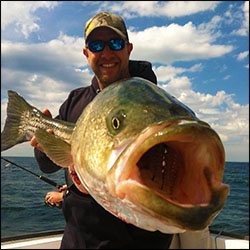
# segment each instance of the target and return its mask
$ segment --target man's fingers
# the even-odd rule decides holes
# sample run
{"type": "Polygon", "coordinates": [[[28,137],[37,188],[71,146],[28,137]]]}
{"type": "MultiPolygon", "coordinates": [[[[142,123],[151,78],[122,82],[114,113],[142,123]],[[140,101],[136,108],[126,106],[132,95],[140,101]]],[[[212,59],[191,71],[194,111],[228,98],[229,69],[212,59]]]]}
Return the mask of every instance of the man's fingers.
{"type": "Polygon", "coordinates": [[[44,109],[42,112],[43,114],[51,118],[52,118],[52,116],[49,110],[48,109],[44,109]]]}
{"type": "Polygon", "coordinates": [[[46,131],[51,134],[53,134],[53,129],[47,129],[46,131]]]}
{"type": "Polygon", "coordinates": [[[36,147],[37,145],[37,141],[35,136],[34,135],[30,141],[30,144],[32,147],[36,147]]]}
{"type": "Polygon", "coordinates": [[[38,144],[35,136],[34,135],[30,141],[30,145],[33,147],[35,147],[42,152],[44,152],[43,148],[39,145],[41,144],[38,144]]]}

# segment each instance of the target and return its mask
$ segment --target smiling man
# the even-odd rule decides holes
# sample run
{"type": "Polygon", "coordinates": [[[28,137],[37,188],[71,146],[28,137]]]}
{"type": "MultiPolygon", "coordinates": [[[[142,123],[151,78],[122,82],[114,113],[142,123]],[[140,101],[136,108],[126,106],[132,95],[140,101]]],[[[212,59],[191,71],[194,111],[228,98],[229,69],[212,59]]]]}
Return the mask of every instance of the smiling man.
{"type": "Polygon", "coordinates": [[[83,52],[87,59],[89,64],[93,71],[97,79],[100,89],[102,89],[108,85],[118,80],[125,78],[130,77],[129,68],[129,57],[133,47],[132,43],[129,43],[127,31],[124,23],[121,17],[106,12],[102,12],[88,21],[85,26],[85,40],[86,48],[83,49],[83,52]]]}
{"type": "MultiPolygon", "coordinates": [[[[91,85],[86,87],[81,87],[71,91],[67,99],[60,108],[59,115],[55,118],[75,123],[84,109],[102,89],[118,80],[134,76],[141,77],[155,83],[157,82],[156,77],[152,69],[151,63],[143,61],[132,61],[128,59],[134,46],[129,41],[125,24],[122,18],[116,15],[106,12],[101,12],[89,20],[85,26],[85,47],[83,51],[94,74],[91,85]]],[[[65,169],[65,177],[68,190],[64,192],[62,207],[66,223],[64,230],[64,234],[61,245],[61,249],[100,249],[104,248],[115,249],[146,249],[159,248],[168,249],[172,239],[172,234],[164,234],[158,231],[154,232],[147,231],[125,222],[116,217],[107,211],[92,198],[86,191],[80,190],[74,185],[69,175],[68,169],[65,169]]],[[[41,147],[37,144],[35,136],[31,141],[31,145],[35,147],[35,156],[41,170],[46,173],[50,173],[55,172],[61,168],[53,163],[42,151],[41,147]]],[[[54,203],[59,202],[56,198],[55,192],[49,192],[45,199],[54,203]]],[[[48,114],[48,109],[43,113],[48,114]]]]}

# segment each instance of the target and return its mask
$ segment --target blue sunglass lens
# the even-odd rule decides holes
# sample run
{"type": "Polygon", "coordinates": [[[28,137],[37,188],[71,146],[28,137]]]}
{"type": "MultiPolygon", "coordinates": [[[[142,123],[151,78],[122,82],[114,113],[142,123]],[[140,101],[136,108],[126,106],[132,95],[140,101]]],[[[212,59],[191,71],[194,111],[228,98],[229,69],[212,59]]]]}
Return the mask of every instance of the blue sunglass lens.
{"type": "Polygon", "coordinates": [[[94,41],[90,43],[89,46],[90,51],[94,52],[98,52],[103,50],[105,45],[104,42],[100,41],[94,41]]]}
{"type": "Polygon", "coordinates": [[[111,50],[119,51],[119,50],[123,49],[125,44],[124,40],[120,39],[111,39],[111,40],[107,42],[101,41],[94,41],[89,43],[88,48],[93,52],[101,52],[104,48],[106,44],[108,45],[111,50]]]}
{"type": "Polygon", "coordinates": [[[110,49],[115,50],[122,50],[120,49],[124,48],[124,40],[120,39],[119,40],[117,39],[113,39],[109,41],[109,45],[110,49]]]}

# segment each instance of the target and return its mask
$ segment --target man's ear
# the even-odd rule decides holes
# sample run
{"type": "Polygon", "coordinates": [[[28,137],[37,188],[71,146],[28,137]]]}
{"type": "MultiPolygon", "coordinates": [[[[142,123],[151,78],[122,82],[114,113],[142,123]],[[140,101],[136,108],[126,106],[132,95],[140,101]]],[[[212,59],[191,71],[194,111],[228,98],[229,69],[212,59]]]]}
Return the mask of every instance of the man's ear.
{"type": "Polygon", "coordinates": [[[83,48],[83,53],[86,57],[87,59],[89,55],[88,54],[88,50],[85,48],[83,48]]]}
{"type": "Polygon", "coordinates": [[[128,50],[129,56],[130,54],[133,49],[133,45],[134,44],[130,43],[128,45],[128,50]]]}

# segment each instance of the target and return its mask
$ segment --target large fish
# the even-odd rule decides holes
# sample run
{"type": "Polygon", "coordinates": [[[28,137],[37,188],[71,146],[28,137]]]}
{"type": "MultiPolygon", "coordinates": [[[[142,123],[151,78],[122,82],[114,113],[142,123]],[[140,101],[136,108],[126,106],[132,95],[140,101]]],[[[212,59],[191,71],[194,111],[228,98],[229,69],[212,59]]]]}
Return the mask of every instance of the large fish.
{"type": "Polygon", "coordinates": [[[225,157],[223,145],[218,135],[207,123],[200,121],[190,109],[156,85],[146,80],[139,78],[128,78],[113,84],[101,91],[84,110],[76,124],[61,121],[49,118],[30,105],[14,91],[8,91],[9,98],[7,112],[7,118],[1,140],[1,151],[5,150],[21,142],[29,140],[35,134],[48,157],[58,165],[69,168],[73,181],[81,191],[87,190],[93,198],[107,210],[119,218],[138,227],[151,231],[158,230],[165,233],[176,233],[188,230],[201,230],[211,224],[216,215],[220,212],[224,205],[229,191],[229,186],[222,183],[225,161],[225,157]],[[53,128],[54,134],[46,133],[47,128],[53,128]]]}

